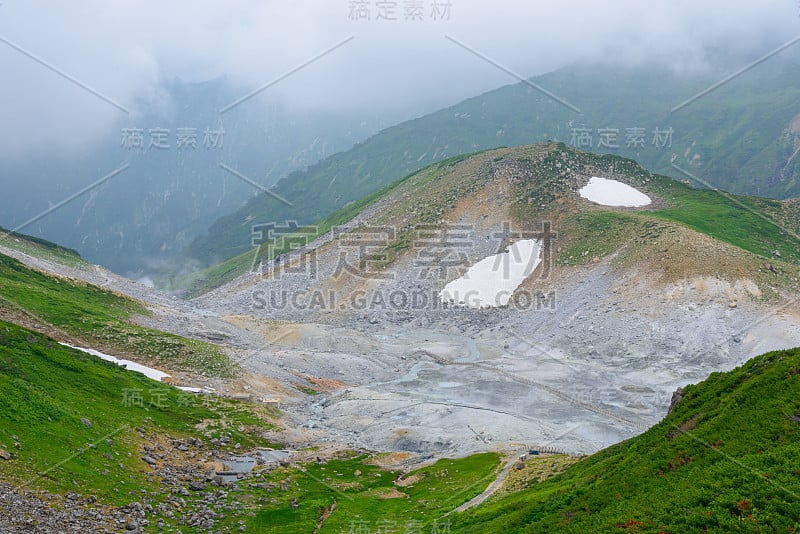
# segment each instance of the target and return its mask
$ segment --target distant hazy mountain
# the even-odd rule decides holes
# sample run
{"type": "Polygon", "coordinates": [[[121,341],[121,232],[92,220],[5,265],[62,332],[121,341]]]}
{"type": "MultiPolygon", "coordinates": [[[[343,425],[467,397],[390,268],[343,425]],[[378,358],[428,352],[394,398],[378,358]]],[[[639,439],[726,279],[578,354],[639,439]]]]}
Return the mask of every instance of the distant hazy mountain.
{"type": "Polygon", "coordinates": [[[135,276],[165,268],[175,272],[187,266],[174,263],[178,253],[217,218],[235,210],[260,190],[247,180],[267,187],[292,170],[301,169],[333,153],[344,150],[385,126],[373,117],[354,117],[352,113],[328,114],[292,111],[278,104],[268,105],[268,95],[260,95],[223,113],[219,111],[245,94],[221,79],[198,84],[170,83],[158,104],[139,105],[110,132],[105,141],[82,152],[65,156],[51,153],[45,146],[42,157],[0,162],[0,175],[7,177],[0,203],[3,225],[14,229],[116,170],[125,168],[106,182],[24,228],[24,232],[60,242],[79,251],[87,260],[104,265],[120,273],[135,276]],[[221,168],[222,163],[243,177],[221,168]]]}
{"type": "Polygon", "coordinates": [[[335,154],[305,170],[290,174],[276,185],[274,191],[292,205],[265,194],[251,198],[245,206],[213,223],[207,234],[195,240],[190,247],[191,257],[206,265],[240,254],[250,248],[252,223],[296,221],[301,224],[311,222],[394,181],[433,162],[457,155],[499,146],[512,146],[554,139],[584,150],[612,153],[635,159],[651,170],[686,180],[673,163],[706,182],[733,192],[781,198],[800,196],[800,168],[795,158],[800,142],[800,65],[775,58],[744,73],[703,96],[692,99],[736,70],[736,66],[712,72],[679,75],[659,68],[631,69],[574,66],[486,93],[430,115],[386,129],[344,153],[335,154]],[[544,94],[536,85],[552,93],[556,98],[544,94]]]}

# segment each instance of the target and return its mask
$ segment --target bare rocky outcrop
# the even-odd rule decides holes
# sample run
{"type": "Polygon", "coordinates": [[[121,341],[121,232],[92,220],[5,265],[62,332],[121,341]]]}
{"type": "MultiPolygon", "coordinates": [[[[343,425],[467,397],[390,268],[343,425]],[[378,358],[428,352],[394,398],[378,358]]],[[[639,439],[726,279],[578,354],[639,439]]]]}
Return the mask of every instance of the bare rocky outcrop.
{"type": "Polygon", "coordinates": [[[672,413],[675,407],[678,403],[683,397],[683,388],[679,387],[673,392],[668,411],[668,414],[672,413]]]}
{"type": "MultiPolygon", "coordinates": [[[[34,493],[19,490],[8,484],[0,482],[0,532],[7,534],[50,534],[54,532],[75,533],[114,533],[122,531],[131,519],[124,512],[96,505],[91,497],[86,498],[74,493],[68,493],[62,497],[40,492],[34,493]]],[[[129,531],[141,532],[138,525],[129,531]]]]}

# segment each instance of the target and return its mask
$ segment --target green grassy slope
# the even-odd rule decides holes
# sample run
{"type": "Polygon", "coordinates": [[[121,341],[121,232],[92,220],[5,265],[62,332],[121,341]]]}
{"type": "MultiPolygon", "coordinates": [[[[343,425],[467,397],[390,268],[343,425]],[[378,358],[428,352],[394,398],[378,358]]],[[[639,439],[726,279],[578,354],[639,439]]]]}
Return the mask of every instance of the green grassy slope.
{"type": "Polygon", "coordinates": [[[797,532],[800,528],[800,366],[800,349],[765,354],[728,373],[715,373],[699,385],[688,386],[673,412],[648,432],[602,451],[567,469],[563,474],[508,497],[494,499],[477,510],[458,516],[454,532],[701,532],[797,532]]]}
{"type": "Polygon", "coordinates": [[[449,521],[444,515],[483,491],[494,478],[499,463],[497,453],[484,453],[461,459],[442,459],[431,465],[402,476],[411,483],[401,485],[395,484],[402,472],[396,470],[387,470],[374,466],[372,455],[350,454],[323,464],[308,463],[301,469],[284,469],[270,473],[268,480],[277,485],[282,480],[291,480],[292,493],[275,496],[257,493],[261,510],[248,522],[249,532],[287,533],[312,532],[319,518],[336,503],[335,508],[326,519],[320,532],[414,532],[410,527],[415,526],[418,532],[429,532],[445,528],[449,521]],[[291,494],[297,499],[299,505],[295,510],[291,505],[291,494]]]}
{"type": "Polygon", "coordinates": [[[674,203],[672,207],[657,211],[656,216],[682,223],[700,232],[765,257],[771,257],[776,249],[786,261],[800,263],[799,239],[795,230],[787,225],[783,225],[778,218],[772,216],[764,208],[764,203],[778,203],[754,197],[728,196],[710,190],[698,190],[674,182],[662,191],[664,196],[674,203]]]}
{"type": "Polygon", "coordinates": [[[29,255],[35,257],[59,263],[70,266],[79,267],[88,265],[81,257],[77,251],[37,237],[10,231],[0,226],[0,245],[29,255]]]}
{"type": "Polygon", "coordinates": [[[37,323],[42,328],[64,333],[78,342],[121,356],[127,356],[172,369],[206,373],[211,376],[230,377],[237,373],[237,368],[215,345],[181,337],[132,324],[127,320],[134,314],[148,314],[147,310],[139,303],[109,291],[67,279],[54,277],[29,268],[13,258],[0,254],[0,316],[12,317],[27,324],[37,323]]]}
{"type": "Polygon", "coordinates": [[[568,178],[558,166],[566,160],[571,167],[588,167],[600,172],[612,171],[626,176],[631,183],[654,193],[665,205],[652,209],[614,213],[604,207],[584,215],[601,224],[610,221],[650,219],[654,217],[684,225],[698,232],[766,258],[775,258],[774,251],[779,251],[781,260],[800,265],[800,221],[797,217],[796,202],[785,202],[696,188],[666,176],[653,174],[642,168],[637,162],[614,155],[596,155],[561,146],[541,162],[531,166],[531,172],[536,176],[545,178],[543,187],[541,178],[519,184],[519,212],[532,211],[527,205],[527,198],[536,195],[536,204],[553,201],[557,196],[568,191],[568,178]]]}
{"type": "MultiPolygon", "coordinates": [[[[91,492],[112,502],[122,502],[133,493],[153,486],[141,472],[142,462],[135,448],[141,441],[133,428],[143,427],[182,436],[195,435],[194,425],[206,419],[220,424],[223,417],[228,416],[240,422],[255,423],[256,419],[230,404],[217,412],[203,405],[201,398],[157,382],[90,355],[60,345],[47,337],[7,322],[0,322],[0,446],[16,455],[11,461],[0,462],[0,476],[7,482],[57,491],[74,491],[91,492]],[[142,404],[126,402],[136,392],[142,396],[142,404]],[[83,423],[80,418],[86,418],[92,425],[83,423]]],[[[254,443],[252,438],[234,430],[237,438],[248,444],[254,443]]]]}

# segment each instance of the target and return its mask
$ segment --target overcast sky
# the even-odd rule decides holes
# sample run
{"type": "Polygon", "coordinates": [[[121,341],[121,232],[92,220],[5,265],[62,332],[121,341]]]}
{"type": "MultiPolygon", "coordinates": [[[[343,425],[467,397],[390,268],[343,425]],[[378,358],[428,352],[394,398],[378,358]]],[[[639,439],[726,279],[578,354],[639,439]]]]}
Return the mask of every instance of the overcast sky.
{"type": "MultiPolygon", "coordinates": [[[[681,69],[704,67],[708,49],[722,48],[753,60],[800,33],[798,0],[671,0],[664,2],[625,0],[606,2],[595,0],[409,0],[360,2],[348,0],[195,0],[118,2],[105,0],[44,1],[32,0],[3,0],[0,6],[0,118],[0,156],[28,156],[42,150],[66,149],[96,138],[126,116],[115,104],[136,115],[137,103],[163,97],[162,82],[176,78],[195,82],[226,75],[244,95],[352,37],[349,41],[265,91],[299,108],[405,110],[410,114],[433,110],[516,80],[445,38],[450,36],[525,77],[540,74],[579,60],[659,64],[681,69]],[[82,89],[28,56],[32,55],[92,90],[82,89]]],[[[257,98],[243,105],[259,106],[257,98]]]]}

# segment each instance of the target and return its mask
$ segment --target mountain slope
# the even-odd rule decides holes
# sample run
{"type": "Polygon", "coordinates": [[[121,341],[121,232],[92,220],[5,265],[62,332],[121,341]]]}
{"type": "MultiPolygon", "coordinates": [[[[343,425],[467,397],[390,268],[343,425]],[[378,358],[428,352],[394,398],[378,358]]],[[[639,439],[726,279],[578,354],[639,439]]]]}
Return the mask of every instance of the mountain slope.
{"type": "Polygon", "coordinates": [[[173,369],[226,377],[233,376],[237,371],[236,367],[218,347],[206,342],[185,338],[134,324],[130,319],[135,315],[145,316],[150,314],[143,304],[111,291],[70,279],[50,275],[27,267],[16,259],[0,254],[0,318],[28,326],[34,326],[37,330],[59,336],[62,340],[84,346],[88,346],[173,369]]]}
{"type": "MultiPolygon", "coordinates": [[[[0,450],[0,494],[0,529],[4,532],[50,532],[77,525],[86,532],[155,531],[157,523],[174,528],[185,528],[191,517],[208,509],[208,502],[188,491],[189,484],[205,484],[204,442],[218,458],[237,453],[235,448],[269,445],[261,435],[275,417],[262,408],[222,399],[212,400],[184,392],[85,353],[62,346],[50,338],[8,322],[0,321],[0,450]]],[[[224,522],[221,508],[216,520],[225,529],[238,528],[239,512],[233,513],[224,522]]]]}
{"type": "Polygon", "coordinates": [[[578,463],[551,480],[531,484],[527,490],[491,501],[477,510],[457,516],[454,532],[593,532],[627,530],[638,532],[743,531],[795,531],[800,523],[800,509],[797,505],[800,483],[796,460],[800,457],[800,349],[765,354],[728,373],[714,373],[703,383],[686,387],[673,411],[661,422],[642,435],[609,448],[578,463]]]}
{"type": "Polygon", "coordinates": [[[277,184],[274,191],[291,202],[291,206],[262,193],[241,209],[215,222],[206,236],[198,238],[190,247],[191,255],[205,264],[215,263],[244,252],[249,246],[251,225],[292,220],[306,225],[432,162],[501,145],[510,146],[553,140],[571,143],[575,127],[591,130],[592,145],[578,147],[635,158],[652,171],[687,178],[670,164],[674,163],[700,177],[703,181],[733,192],[783,198],[800,195],[795,154],[798,138],[796,130],[798,65],[773,62],[759,66],[757,74],[742,76],[709,95],[673,113],[672,108],[724,77],[724,71],[683,77],[655,69],[628,70],[576,66],[534,78],[532,80],[582,109],[579,115],[520,82],[465,101],[450,108],[389,128],[346,152],[329,157],[306,170],[289,175],[277,184]],[[618,148],[600,147],[599,129],[615,128],[618,148]],[[627,146],[626,129],[645,128],[644,143],[627,146]],[[656,129],[673,131],[671,142],[654,143],[656,129]]]}
{"type": "MultiPolygon", "coordinates": [[[[371,224],[392,225],[400,229],[454,219],[453,204],[495,180],[502,179],[509,173],[522,175],[526,179],[514,181],[511,191],[502,191],[507,204],[498,201],[499,213],[521,221],[559,220],[568,211],[587,210],[582,228],[578,233],[590,231],[597,218],[615,217],[607,213],[595,213],[584,203],[580,209],[571,201],[565,205],[561,200],[565,195],[573,199],[582,177],[611,172],[645,187],[663,200],[657,208],[630,214],[619,220],[640,221],[642,217],[653,217],[677,223],[765,258],[781,259],[793,263],[800,261],[796,246],[800,241],[800,221],[798,203],[732,195],[719,192],[700,190],[667,177],[651,174],[636,163],[613,155],[595,156],[565,146],[552,144],[497,150],[454,157],[430,166],[337,211],[317,224],[308,227],[312,235],[297,233],[305,244],[353,218],[371,224]],[[359,214],[379,203],[390,206],[380,219],[366,219],[359,214]],[[568,164],[561,168],[564,158],[571,160],[568,164]],[[583,167],[577,176],[574,171],[577,167],[583,167]]],[[[190,297],[218,287],[248,272],[253,266],[256,258],[265,255],[267,245],[260,252],[253,249],[194,276],[190,297]]],[[[623,241],[612,242],[607,234],[586,244],[591,254],[581,255],[581,261],[590,260],[603,250],[602,256],[614,251],[623,241]]],[[[475,214],[464,213],[456,216],[474,220],[475,214]]],[[[271,254],[281,254],[290,250],[277,248],[271,254]]],[[[391,248],[409,248],[407,243],[401,245],[394,243],[391,248]]],[[[414,232],[405,231],[406,240],[414,232]]],[[[572,225],[575,221],[559,223],[572,225]]]]}
{"type": "Polygon", "coordinates": [[[53,240],[80,251],[84,257],[126,276],[136,277],[166,269],[179,272],[186,267],[177,263],[178,253],[217,218],[237,209],[259,189],[219,165],[223,164],[266,188],[289,171],[301,169],[337,151],[346,149],[383,127],[375,118],[344,112],[305,112],[287,108],[279,99],[262,95],[221,115],[220,110],[249,91],[222,78],[196,83],[169,80],[157,93],[141,101],[126,103],[132,111],[113,122],[67,151],[55,146],[41,147],[27,157],[4,157],[0,163],[0,176],[4,176],[6,196],[0,200],[1,224],[12,228],[30,220],[102,178],[107,178],[76,198],[24,227],[23,231],[53,240]]]}
{"type": "Polygon", "coordinates": [[[0,227],[0,245],[12,250],[21,252],[30,256],[53,262],[76,267],[83,267],[88,266],[77,251],[73,250],[43,239],[10,231],[0,227]]]}

